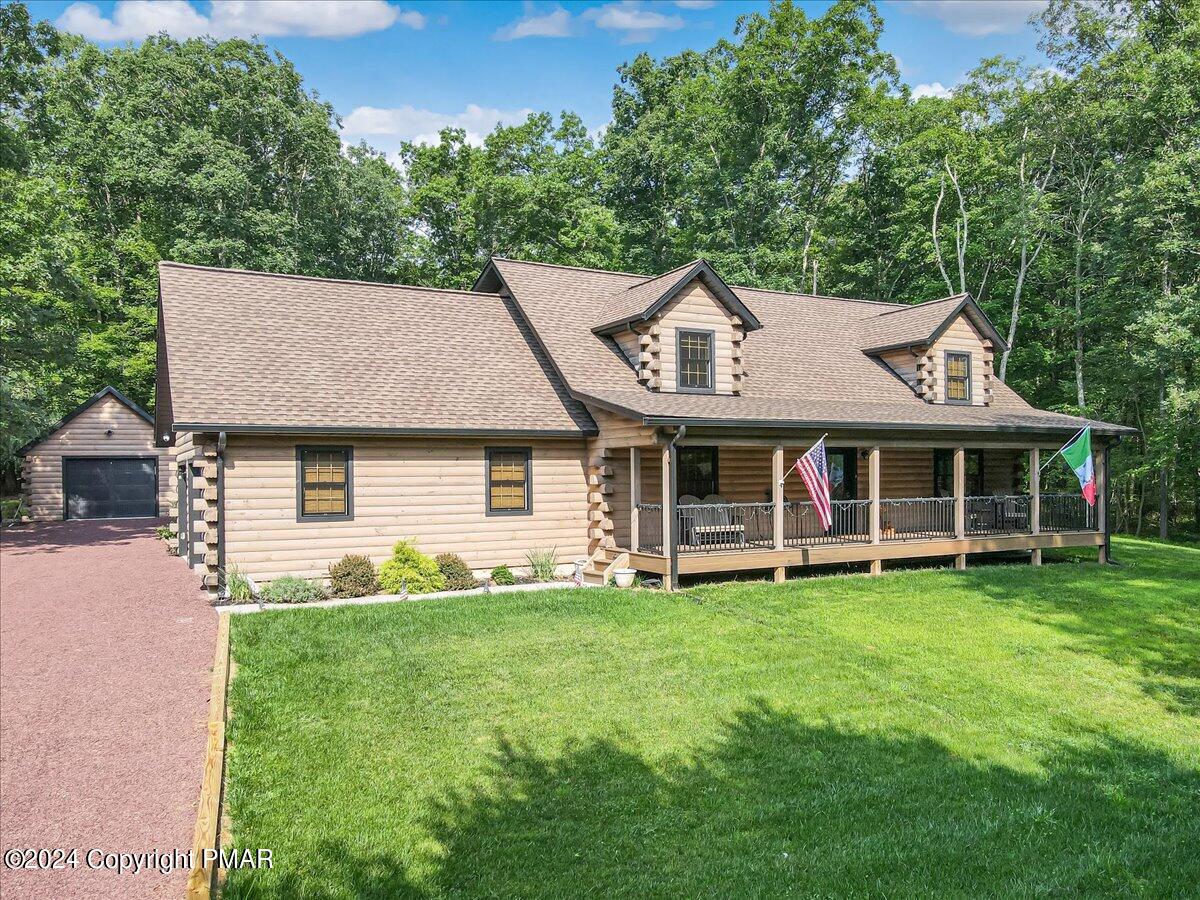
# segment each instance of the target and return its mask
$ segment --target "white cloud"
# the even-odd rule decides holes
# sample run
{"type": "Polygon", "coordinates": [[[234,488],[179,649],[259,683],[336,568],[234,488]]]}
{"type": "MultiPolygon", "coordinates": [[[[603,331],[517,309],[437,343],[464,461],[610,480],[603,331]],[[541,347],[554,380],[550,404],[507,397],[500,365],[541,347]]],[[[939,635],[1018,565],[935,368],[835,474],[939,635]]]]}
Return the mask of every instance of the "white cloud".
{"type": "Polygon", "coordinates": [[[493,35],[493,39],[503,41],[520,39],[530,37],[568,37],[572,32],[572,23],[571,16],[563,7],[556,5],[551,11],[538,15],[532,2],[526,2],[525,7],[525,14],[520,18],[498,29],[493,35]]]}
{"type": "Polygon", "coordinates": [[[385,29],[397,23],[410,28],[425,28],[426,18],[421,12],[401,9],[382,0],[249,0],[213,0],[207,17],[186,0],[117,0],[110,17],[105,17],[93,3],[77,2],[68,7],[55,23],[60,29],[97,41],[132,41],[161,31],[180,39],[205,35],[221,38],[240,36],[299,36],[333,38],[346,37],[385,29]]]}
{"type": "Polygon", "coordinates": [[[953,96],[953,90],[945,87],[939,82],[917,84],[912,90],[912,99],[919,100],[926,97],[935,97],[945,99],[953,96]]]}
{"type": "Polygon", "coordinates": [[[638,0],[622,0],[622,2],[610,3],[600,7],[588,9],[582,16],[593,21],[598,28],[614,31],[621,33],[621,43],[625,44],[642,42],[651,40],[657,32],[665,30],[678,30],[685,26],[685,21],[680,16],[668,16],[658,12],[644,9],[638,0]]]}
{"type": "MultiPolygon", "coordinates": [[[[396,17],[396,21],[405,26],[417,30],[423,30],[428,22],[427,17],[421,12],[414,10],[401,10],[396,17]]],[[[441,17],[441,24],[446,24],[446,17],[441,17]]]]}
{"type": "Polygon", "coordinates": [[[344,134],[354,139],[369,138],[368,143],[391,154],[405,141],[428,144],[438,143],[440,130],[447,128],[460,128],[466,131],[468,142],[477,145],[499,124],[516,124],[524,121],[534,111],[528,108],[505,110],[470,104],[459,113],[446,113],[416,108],[410,105],[395,108],[357,107],[344,119],[342,129],[344,134]]]}
{"type": "Polygon", "coordinates": [[[1048,0],[914,0],[901,8],[914,10],[923,15],[939,19],[954,33],[973,37],[1020,32],[1025,26],[1029,17],[1040,12],[1046,7],[1048,0]]]}
{"type": "Polygon", "coordinates": [[[695,10],[711,8],[716,5],[716,0],[674,0],[674,5],[684,9],[695,10]]]}
{"type": "Polygon", "coordinates": [[[208,31],[208,20],[202,16],[185,0],[123,0],[114,7],[111,19],[106,19],[93,3],[77,2],[66,8],[55,24],[60,29],[99,41],[119,41],[139,39],[159,31],[164,31],[178,38],[196,37],[208,31]]]}

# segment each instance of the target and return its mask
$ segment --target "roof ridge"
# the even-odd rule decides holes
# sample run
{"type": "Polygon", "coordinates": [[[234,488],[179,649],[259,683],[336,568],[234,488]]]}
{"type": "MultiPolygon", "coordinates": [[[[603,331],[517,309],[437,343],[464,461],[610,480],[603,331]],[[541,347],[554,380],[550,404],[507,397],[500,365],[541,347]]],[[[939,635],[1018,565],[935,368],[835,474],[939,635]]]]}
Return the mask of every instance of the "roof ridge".
{"type": "Polygon", "coordinates": [[[616,275],[640,278],[644,280],[648,280],[659,277],[659,275],[647,275],[643,273],[634,273],[625,271],[604,269],[600,268],[575,266],[530,260],[523,260],[499,256],[492,256],[491,259],[506,262],[579,271],[585,271],[611,275],[616,275]]]}
{"type": "Polygon", "coordinates": [[[787,296],[814,299],[891,306],[896,306],[907,309],[908,304],[899,304],[889,301],[883,301],[851,297],[842,297],[830,295],[822,295],[803,292],[789,291],[740,285],[730,285],[731,289],[738,290],[748,290],[766,293],[778,294],[787,296]]]}
{"type": "Polygon", "coordinates": [[[706,261],[700,258],[698,258],[675,268],[654,276],[650,276],[623,289],[625,291],[629,291],[635,288],[643,286],[659,279],[668,277],[696,267],[706,261]]]}
{"type": "Polygon", "coordinates": [[[477,298],[488,295],[470,290],[434,287],[340,278],[334,278],[299,274],[271,272],[267,271],[191,264],[168,260],[160,260],[159,266],[240,275],[249,275],[267,278],[287,279],[362,286],[388,288],[460,295],[469,295],[477,298]]]}
{"type": "Polygon", "coordinates": [[[968,296],[970,292],[960,292],[962,293],[947,296],[933,300],[923,301],[917,303],[907,304],[900,304],[898,309],[888,311],[880,314],[881,316],[895,312],[899,312],[908,309],[914,309],[952,300],[960,300],[964,297],[968,296]]]}
{"type": "MultiPolygon", "coordinates": [[[[642,280],[622,289],[628,290],[656,279],[674,273],[693,265],[706,261],[703,257],[697,258],[674,269],[655,275],[591,267],[572,266],[533,260],[523,260],[500,256],[494,256],[490,259],[511,263],[614,275],[640,278],[642,280]]],[[[732,290],[750,290],[798,297],[900,307],[905,308],[916,304],[900,304],[889,301],[872,300],[863,298],[833,296],[742,285],[729,284],[732,290]]]]}

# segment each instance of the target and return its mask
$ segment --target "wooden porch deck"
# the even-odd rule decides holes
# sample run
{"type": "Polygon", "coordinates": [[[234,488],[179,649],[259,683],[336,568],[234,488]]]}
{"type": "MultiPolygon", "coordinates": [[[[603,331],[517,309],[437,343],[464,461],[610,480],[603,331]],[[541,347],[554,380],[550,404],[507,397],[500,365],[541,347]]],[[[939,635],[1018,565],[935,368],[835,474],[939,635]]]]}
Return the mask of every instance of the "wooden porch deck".
{"type": "MultiPolygon", "coordinates": [[[[759,549],[694,552],[681,551],[678,556],[678,571],[680,575],[754,570],[842,563],[957,556],[966,554],[1048,549],[1068,547],[1098,547],[1104,544],[1104,534],[1094,530],[1086,531],[968,537],[964,538],[895,540],[877,543],[828,543],[811,546],[787,547],[783,549],[759,549]]],[[[670,559],[666,555],[620,550],[629,553],[629,567],[663,576],[670,574],[670,559]]]]}

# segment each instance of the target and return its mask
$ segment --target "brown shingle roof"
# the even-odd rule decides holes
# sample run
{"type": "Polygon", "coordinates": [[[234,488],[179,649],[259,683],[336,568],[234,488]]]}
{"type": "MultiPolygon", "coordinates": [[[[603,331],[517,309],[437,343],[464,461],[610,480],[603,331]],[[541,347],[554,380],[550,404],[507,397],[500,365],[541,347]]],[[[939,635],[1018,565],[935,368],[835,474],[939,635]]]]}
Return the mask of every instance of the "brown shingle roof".
{"type": "MultiPolygon", "coordinates": [[[[510,290],[572,392],[644,418],[726,419],[732,422],[762,421],[858,425],[885,423],[988,429],[1078,429],[1084,420],[1035,409],[999,380],[993,379],[994,399],[988,408],[926,404],[895,372],[862,350],[863,325],[892,310],[903,324],[902,312],[918,309],[917,318],[954,308],[948,303],[909,306],[735,287],[740,299],[755,311],[763,327],[745,337],[744,345],[745,377],[742,396],[697,395],[653,392],[640,387],[627,361],[608,339],[592,333],[590,326],[601,318],[597,311],[614,294],[645,281],[643,276],[508,260],[496,258],[476,282],[478,290],[510,290]]],[[[1098,422],[1098,430],[1125,430],[1098,422]]]]}
{"type": "Polygon", "coordinates": [[[339,428],[346,430],[521,431],[573,434],[596,431],[587,410],[565,390],[525,322],[508,299],[493,295],[212,268],[161,262],[162,331],[168,365],[160,367],[160,384],[176,424],[273,427],[278,429],[339,428]]]}
{"type": "Polygon", "coordinates": [[[851,404],[835,399],[812,399],[657,393],[643,390],[598,392],[583,398],[604,408],[641,418],[651,424],[663,424],[689,421],[764,427],[784,425],[818,427],[856,426],[889,429],[913,428],[918,429],[972,431],[1074,431],[1090,423],[1098,431],[1111,431],[1118,426],[1027,407],[1023,409],[936,404],[917,400],[916,405],[861,400],[851,404]]]}
{"type": "Polygon", "coordinates": [[[695,260],[661,275],[649,277],[619,289],[601,305],[593,331],[600,333],[610,333],[633,322],[648,319],[683,287],[699,277],[730,311],[741,317],[746,330],[754,330],[761,326],[754,314],[719,276],[706,260],[695,260]]]}
{"type": "Polygon", "coordinates": [[[932,343],[952,320],[961,312],[967,315],[985,337],[991,339],[996,347],[1001,349],[1007,344],[968,293],[961,293],[937,300],[886,310],[873,317],[866,319],[861,323],[859,346],[865,353],[908,346],[926,345],[932,343]]]}

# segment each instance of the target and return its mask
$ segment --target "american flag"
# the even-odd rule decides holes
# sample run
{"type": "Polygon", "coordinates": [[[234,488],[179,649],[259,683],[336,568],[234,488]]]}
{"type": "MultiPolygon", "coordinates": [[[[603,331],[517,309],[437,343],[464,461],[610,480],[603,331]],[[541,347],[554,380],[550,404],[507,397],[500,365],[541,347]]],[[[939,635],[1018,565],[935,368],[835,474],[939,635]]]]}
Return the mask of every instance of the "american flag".
{"type": "Polygon", "coordinates": [[[807,488],[823,529],[828,531],[832,525],[831,506],[831,495],[824,439],[823,437],[796,462],[795,467],[800,474],[807,488]]]}

